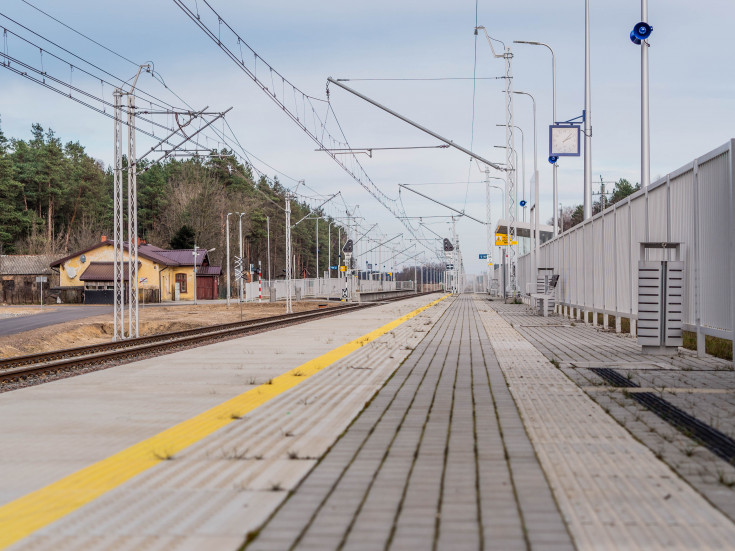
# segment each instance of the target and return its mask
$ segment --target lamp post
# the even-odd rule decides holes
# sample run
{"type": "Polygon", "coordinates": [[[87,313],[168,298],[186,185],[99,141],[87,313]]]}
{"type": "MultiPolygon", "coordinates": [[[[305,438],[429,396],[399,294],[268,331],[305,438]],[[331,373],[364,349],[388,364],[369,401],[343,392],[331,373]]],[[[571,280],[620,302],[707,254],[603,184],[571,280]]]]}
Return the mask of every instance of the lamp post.
{"type": "MultiPolygon", "coordinates": [[[[514,41],[514,43],[541,46],[545,47],[550,51],[552,59],[552,112],[553,124],[556,124],[556,81],[555,58],[555,54],[553,50],[548,44],[534,41],[514,41]]],[[[553,165],[553,205],[556,205],[558,201],[558,195],[557,172],[558,166],[555,162],[553,165]]],[[[554,209],[553,222],[554,229],[552,233],[555,238],[558,234],[559,223],[556,209],[554,209]]]]}
{"type": "MultiPolygon", "coordinates": [[[[649,45],[646,39],[641,40],[641,187],[644,188],[648,187],[650,183],[650,143],[649,120],[649,64],[648,51],[649,45]]],[[[648,0],[641,0],[641,22],[648,22],[648,0]]]]}
{"type": "Polygon", "coordinates": [[[319,277],[319,236],[318,223],[319,219],[317,216],[316,221],[316,270],[317,286],[319,289],[319,282],[320,278],[319,277]]]}
{"type": "Polygon", "coordinates": [[[246,213],[239,213],[239,255],[242,268],[241,269],[241,275],[239,283],[239,300],[242,304],[243,298],[243,276],[245,265],[243,259],[242,226],[242,218],[246,213]]]}
{"type": "Polygon", "coordinates": [[[537,164],[537,137],[536,114],[536,105],[535,98],[530,93],[519,91],[514,91],[515,94],[524,95],[530,97],[533,105],[534,135],[534,200],[535,204],[533,220],[534,234],[534,247],[532,257],[532,283],[535,279],[536,275],[539,251],[539,212],[540,208],[539,189],[539,176],[537,164]]]}
{"type": "Polygon", "coordinates": [[[194,303],[196,306],[197,302],[197,246],[198,245],[194,244],[193,256],[194,258],[194,267],[193,271],[194,277],[194,303]]]}
{"type": "Polygon", "coordinates": [[[229,307],[230,303],[231,286],[230,267],[230,241],[229,220],[229,216],[236,213],[231,212],[227,213],[226,220],[226,260],[227,264],[226,268],[227,290],[227,300],[226,302],[229,307]]]}
{"type": "Polygon", "coordinates": [[[333,221],[328,224],[328,276],[330,280],[331,278],[331,271],[332,273],[331,265],[332,267],[331,260],[332,262],[331,253],[331,226],[333,225],[333,221]]]}
{"type": "Polygon", "coordinates": [[[269,292],[270,292],[271,282],[271,268],[270,239],[269,218],[270,217],[266,216],[267,224],[267,253],[268,257],[267,261],[268,277],[269,292]]]}
{"type": "Polygon", "coordinates": [[[590,52],[589,0],[585,0],[585,100],[584,123],[584,195],[583,218],[586,220],[592,217],[592,205],[591,192],[592,184],[591,180],[592,176],[591,161],[591,139],[592,135],[591,114],[590,52]]]}

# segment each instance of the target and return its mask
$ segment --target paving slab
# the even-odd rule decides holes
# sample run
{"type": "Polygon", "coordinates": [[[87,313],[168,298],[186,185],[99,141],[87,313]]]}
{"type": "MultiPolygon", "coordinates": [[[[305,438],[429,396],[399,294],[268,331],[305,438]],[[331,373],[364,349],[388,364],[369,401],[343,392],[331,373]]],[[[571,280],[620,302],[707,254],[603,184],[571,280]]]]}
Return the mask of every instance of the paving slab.
{"type": "Polygon", "coordinates": [[[376,338],[364,336],[438,299],[435,295],[415,298],[142,361],[0,395],[0,439],[7,444],[0,449],[0,532],[4,521],[3,512],[18,499],[108,458],[201,414],[247,392],[268,392],[268,381],[288,376],[295,380],[291,388],[245,414],[225,419],[222,427],[169,457],[163,448],[153,466],[14,544],[11,549],[237,549],[248,531],[260,525],[324,453],[427,332],[446,307],[445,301],[425,310],[376,338]],[[313,375],[299,373],[299,367],[325,355],[324,365],[313,375]],[[353,353],[329,362],[330,353],[349,342],[357,342],[353,353]]]}
{"type": "MultiPolygon", "coordinates": [[[[577,362],[625,363],[638,364],[653,360],[642,356],[634,340],[587,327],[572,326],[561,317],[541,318],[531,316],[521,308],[478,299],[481,317],[528,434],[577,546],[583,549],[730,549],[735,541],[735,524],[694,489],[594,401],[569,377],[548,360],[554,359],[570,366],[577,362]]],[[[699,360],[687,353],[666,361],[669,369],[723,368],[722,362],[714,358],[699,360]]]]}
{"type": "Polygon", "coordinates": [[[383,388],[245,548],[250,551],[273,549],[501,549],[574,549],[573,543],[532,449],[472,299],[462,295],[454,301],[383,388]]]}

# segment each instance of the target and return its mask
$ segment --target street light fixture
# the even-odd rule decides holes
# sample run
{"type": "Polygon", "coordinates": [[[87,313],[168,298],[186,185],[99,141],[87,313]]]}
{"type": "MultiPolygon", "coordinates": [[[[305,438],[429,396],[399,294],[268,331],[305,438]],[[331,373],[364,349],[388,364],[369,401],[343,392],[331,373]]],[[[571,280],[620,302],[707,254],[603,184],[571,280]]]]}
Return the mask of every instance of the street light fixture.
{"type": "Polygon", "coordinates": [[[230,241],[229,220],[229,216],[234,214],[238,214],[240,213],[231,212],[227,213],[226,220],[226,259],[227,265],[226,269],[227,287],[227,300],[226,302],[229,307],[230,304],[231,285],[230,268],[230,241]]]}
{"type": "MultiPolygon", "coordinates": [[[[545,47],[550,51],[552,59],[552,112],[553,124],[557,123],[556,114],[556,79],[555,58],[555,54],[552,48],[546,43],[534,41],[514,41],[514,43],[541,46],[545,47]]],[[[553,204],[556,205],[558,201],[558,195],[557,172],[558,167],[555,162],[553,165],[553,204]]],[[[559,224],[556,209],[554,209],[553,222],[554,227],[553,236],[557,238],[559,224]]]]}

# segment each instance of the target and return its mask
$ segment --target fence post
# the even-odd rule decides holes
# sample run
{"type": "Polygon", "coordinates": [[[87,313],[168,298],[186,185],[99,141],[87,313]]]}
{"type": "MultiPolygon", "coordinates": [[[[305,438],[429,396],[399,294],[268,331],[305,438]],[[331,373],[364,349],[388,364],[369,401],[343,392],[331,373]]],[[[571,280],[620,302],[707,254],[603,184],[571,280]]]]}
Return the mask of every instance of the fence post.
{"type": "Polygon", "coordinates": [[[693,206],[694,214],[693,218],[694,222],[694,264],[695,316],[697,357],[702,358],[705,356],[706,341],[701,325],[702,306],[701,299],[701,259],[700,248],[701,242],[700,220],[701,222],[699,203],[699,169],[698,158],[693,163],[693,206]]]}
{"type": "MultiPolygon", "coordinates": [[[[731,140],[729,150],[729,178],[730,216],[729,235],[732,236],[735,232],[735,191],[734,187],[735,183],[735,158],[733,157],[735,146],[735,140],[731,140]]],[[[733,364],[735,368],[735,239],[730,239],[730,276],[731,280],[730,289],[731,311],[731,326],[732,332],[731,337],[733,345],[732,349],[733,353],[733,364]]]]}

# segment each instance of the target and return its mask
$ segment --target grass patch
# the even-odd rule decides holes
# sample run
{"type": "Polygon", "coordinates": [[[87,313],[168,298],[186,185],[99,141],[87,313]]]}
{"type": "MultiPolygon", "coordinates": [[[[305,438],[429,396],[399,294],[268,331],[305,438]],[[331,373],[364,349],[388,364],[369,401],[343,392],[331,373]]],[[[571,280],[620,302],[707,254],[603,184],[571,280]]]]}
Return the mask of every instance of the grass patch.
{"type": "MultiPolygon", "coordinates": [[[[732,341],[725,339],[707,335],[705,337],[705,352],[721,359],[729,360],[733,360],[733,346],[732,341]]],[[[692,350],[697,350],[697,342],[696,333],[688,331],[682,331],[683,341],[683,347],[692,350]]]]}
{"type": "Polygon", "coordinates": [[[621,332],[630,334],[630,319],[625,317],[621,317],[621,332]]]}

